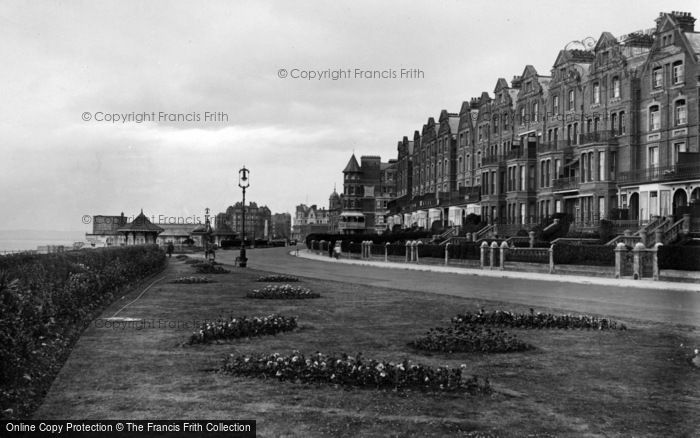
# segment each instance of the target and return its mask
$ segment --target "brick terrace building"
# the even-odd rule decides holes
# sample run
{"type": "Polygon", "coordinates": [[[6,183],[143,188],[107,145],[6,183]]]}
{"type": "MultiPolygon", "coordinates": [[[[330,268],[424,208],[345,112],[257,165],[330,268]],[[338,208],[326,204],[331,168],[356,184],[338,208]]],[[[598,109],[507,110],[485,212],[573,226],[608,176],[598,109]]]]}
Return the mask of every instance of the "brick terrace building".
{"type": "MultiPolygon", "coordinates": [[[[508,233],[533,226],[556,213],[569,213],[580,229],[595,227],[601,218],[612,218],[612,211],[628,212],[629,218],[647,221],[656,216],[677,216],[691,204],[700,205],[700,157],[698,124],[700,105],[700,32],[694,32],[695,19],[687,12],[660,13],[655,28],[631,33],[618,38],[605,31],[594,44],[564,48],[556,57],[550,75],[542,75],[530,64],[509,83],[504,78],[497,79],[493,96],[485,92],[463,103],[458,114],[442,110],[437,123],[431,116],[421,130],[398,142],[395,169],[396,198],[389,203],[388,225],[429,227],[437,221],[444,226],[461,225],[467,213],[478,213],[486,222],[503,224],[508,233]]],[[[362,215],[365,229],[378,228],[377,211],[366,205],[368,178],[376,178],[377,158],[367,157],[367,170],[352,157],[345,170],[345,212],[362,215]]]]}

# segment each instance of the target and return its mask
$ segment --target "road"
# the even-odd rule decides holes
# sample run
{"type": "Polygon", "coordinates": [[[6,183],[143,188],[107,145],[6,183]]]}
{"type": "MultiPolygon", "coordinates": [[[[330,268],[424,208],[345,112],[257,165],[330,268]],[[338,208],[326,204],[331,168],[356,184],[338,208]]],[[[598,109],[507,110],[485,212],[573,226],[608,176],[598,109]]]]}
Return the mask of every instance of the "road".
{"type": "MultiPolygon", "coordinates": [[[[537,307],[548,307],[564,309],[571,312],[592,313],[614,317],[639,319],[648,321],[700,326],[700,291],[680,291],[645,289],[629,287],[604,286],[559,282],[490,277],[361,266],[299,258],[289,255],[290,248],[251,249],[247,253],[250,268],[279,273],[410,291],[417,291],[507,302],[537,307]]],[[[216,260],[231,265],[239,251],[218,251],[216,260]]]]}

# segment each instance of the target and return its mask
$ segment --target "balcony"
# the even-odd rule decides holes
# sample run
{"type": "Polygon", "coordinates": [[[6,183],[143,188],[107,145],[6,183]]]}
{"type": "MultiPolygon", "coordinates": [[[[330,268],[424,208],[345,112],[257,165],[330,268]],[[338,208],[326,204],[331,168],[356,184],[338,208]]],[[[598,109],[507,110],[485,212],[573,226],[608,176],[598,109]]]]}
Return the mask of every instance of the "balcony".
{"type": "Polygon", "coordinates": [[[505,161],[504,156],[499,154],[494,154],[496,155],[488,155],[483,157],[482,160],[482,165],[486,165],[495,164],[501,163],[505,161]]]}
{"type": "Polygon", "coordinates": [[[566,153],[571,152],[573,145],[571,141],[567,140],[554,140],[552,141],[538,144],[537,149],[537,153],[543,153],[553,151],[562,151],[566,153]]]}
{"type": "Polygon", "coordinates": [[[646,183],[653,182],[672,181],[688,179],[696,179],[700,178],[700,163],[696,162],[694,163],[690,163],[678,164],[674,165],[644,169],[640,169],[633,171],[625,172],[621,172],[618,181],[621,183],[646,183]]]}
{"type": "Polygon", "coordinates": [[[576,177],[570,177],[554,179],[552,185],[553,190],[557,191],[578,190],[580,183],[580,179],[577,175],[576,177]]]}
{"type": "Polygon", "coordinates": [[[536,148],[530,148],[524,149],[520,148],[516,148],[507,152],[506,156],[506,160],[521,159],[532,159],[536,158],[536,148]]]}
{"type": "Polygon", "coordinates": [[[579,144],[581,145],[593,143],[610,143],[617,144],[617,138],[615,135],[615,131],[611,130],[600,130],[596,132],[584,133],[579,135],[579,144]]]}

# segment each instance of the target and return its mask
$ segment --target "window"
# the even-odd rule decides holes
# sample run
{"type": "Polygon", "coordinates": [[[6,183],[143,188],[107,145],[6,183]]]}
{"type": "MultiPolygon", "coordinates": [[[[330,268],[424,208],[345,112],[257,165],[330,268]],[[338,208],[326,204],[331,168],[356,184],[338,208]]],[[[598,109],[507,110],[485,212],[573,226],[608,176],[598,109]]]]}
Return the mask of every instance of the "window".
{"type": "Polygon", "coordinates": [[[559,112],[559,97],[558,95],[554,95],[552,99],[552,110],[554,115],[557,115],[559,112]]]}
{"type": "Polygon", "coordinates": [[[598,180],[600,181],[604,181],[606,180],[605,169],[606,169],[605,164],[605,152],[603,151],[599,151],[598,154],[598,180]]]}
{"type": "Polygon", "coordinates": [[[520,166],[520,190],[526,190],[526,167],[524,166],[520,166]]]}
{"type": "Polygon", "coordinates": [[[674,144],[674,151],[673,149],[674,157],[674,163],[679,163],[679,154],[682,153],[686,152],[686,143],[684,142],[679,142],[674,144]]]}
{"type": "Polygon", "coordinates": [[[675,125],[681,125],[686,124],[687,120],[687,116],[686,103],[684,99],[680,99],[675,102],[674,107],[674,121],[675,125]]]}
{"type": "Polygon", "coordinates": [[[599,129],[600,119],[599,117],[595,117],[594,120],[594,132],[598,132],[599,129]]]}
{"type": "Polygon", "coordinates": [[[496,133],[498,132],[499,123],[498,116],[495,116],[493,122],[493,132],[496,133]]]}
{"type": "Polygon", "coordinates": [[[612,78],[612,97],[615,98],[619,98],[620,96],[620,81],[619,77],[616,76],[612,78]]]}
{"type": "Polygon", "coordinates": [[[562,177],[561,164],[561,160],[559,159],[555,159],[554,164],[554,179],[556,179],[562,177]]]}
{"type": "Polygon", "coordinates": [[[539,112],[539,107],[538,102],[535,102],[532,107],[532,117],[534,122],[538,122],[539,120],[538,114],[539,112]]]}
{"type": "Polygon", "coordinates": [[[610,155],[609,166],[610,176],[609,180],[615,180],[616,178],[616,170],[617,152],[611,150],[610,155]]]}
{"type": "Polygon", "coordinates": [[[575,95],[574,90],[569,90],[568,95],[568,110],[572,110],[575,109],[575,95]]]}
{"type": "Polygon", "coordinates": [[[600,86],[599,82],[595,82],[593,85],[592,94],[592,103],[595,104],[599,104],[600,102],[600,86]]]}
{"type": "Polygon", "coordinates": [[[612,113],[611,116],[611,123],[610,128],[613,134],[614,135],[615,135],[619,134],[618,129],[618,124],[617,115],[616,113],[612,113]]]}
{"type": "Polygon", "coordinates": [[[649,107],[649,131],[660,130],[660,123],[659,108],[658,104],[653,106],[649,107]]]}
{"type": "Polygon", "coordinates": [[[626,112],[622,111],[619,114],[619,135],[625,135],[626,133],[626,128],[625,113],[626,112]]]}
{"type": "Polygon", "coordinates": [[[520,109],[520,125],[525,124],[526,118],[526,111],[525,106],[521,106],[520,109]]]}
{"type": "Polygon", "coordinates": [[[652,169],[658,167],[659,161],[658,150],[658,146],[652,146],[648,148],[648,168],[652,169]]]}
{"type": "Polygon", "coordinates": [[[463,160],[461,156],[458,159],[458,164],[459,172],[463,172],[464,171],[463,164],[463,160]]]}
{"type": "Polygon", "coordinates": [[[680,84],[684,82],[684,70],[683,61],[677,61],[673,63],[672,70],[672,78],[673,84],[680,84]]]}
{"type": "Polygon", "coordinates": [[[662,85],[662,69],[661,67],[657,67],[652,70],[652,87],[655,88],[660,88],[662,85]]]}
{"type": "Polygon", "coordinates": [[[579,144],[577,143],[578,131],[578,123],[574,123],[573,126],[573,144],[579,144]]]}
{"type": "Polygon", "coordinates": [[[592,119],[587,119],[586,128],[586,132],[588,133],[592,132],[592,119]]]}
{"type": "Polygon", "coordinates": [[[503,121],[503,129],[505,130],[509,129],[509,118],[507,113],[504,113],[502,117],[503,121]]]}
{"type": "Polygon", "coordinates": [[[526,84],[526,92],[530,92],[532,89],[532,85],[531,81],[527,81],[526,84]]]}

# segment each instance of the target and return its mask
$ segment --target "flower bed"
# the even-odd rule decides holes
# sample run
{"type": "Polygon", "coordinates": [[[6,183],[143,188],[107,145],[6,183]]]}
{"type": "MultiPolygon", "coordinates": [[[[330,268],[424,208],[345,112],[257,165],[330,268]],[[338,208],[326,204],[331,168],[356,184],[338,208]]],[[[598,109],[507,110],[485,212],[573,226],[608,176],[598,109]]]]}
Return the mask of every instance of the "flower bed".
{"type": "Polygon", "coordinates": [[[301,287],[294,287],[288,284],[276,286],[274,285],[268,285],[263,289],[260,290],[256,289],[250,292],[246,295],[248,298],[269,299],[302,299],[319,298],[321,294],[311,291],[310,289],[301,287]]]}
{"type": "Polygon", "coordinates": [[[298,282],[299,278],[293,276],[283,275],[269,275],[265,276],[261,276],[255,281],[260,282],[298,282]]]}
{"type": "Polygon", "coordinates": [[[488,380],[475,376],[467,376],[463,374],[464,365],[460,368],[439,367],[435,368],[411,362],[407,360],[396,363],[363,358],[359,353],[356,358],[343,354],[338,356],[315,353],[307,357],[296,351],[287,357],[278,354],[240,355],[231,355],[225,359],[220,372],[233,375],[263,378],[275,378],[284,381],[333,384],[350,387],[385,389],[413,389],[417,390],[491,392],[488,380]]]}
{"type": "Polygon", "coordinates": [[[189,284],[210,283],[214,283],[215,281],[211,279],[204,277],[188,276],[190,277],[179,277],[172,281],[172,283],[181,284],[189,284]]]}
{"type": "Polygon", "coordinates": [[[198,332],[193,333],[190,339],[190,344],[207,343],[216,340],[233,339],[238,338],[270,335],[274,335],[281,332],[290,331],[297,327],[296,317],[286,317],[276,314],[260,317],[231,317],[227,319],[218,319],[214,321],[203,323],[198,332]]]}
{"type": "Polygon", "coordinates": [[[219,264],[215,262],[201,262],[192,266],[195,267],[197,273],[202,274],[225,274],[230,272],[229,270],[225,269],[219,264]]]}
{"type": "Polygon", "coordinates": [[[487,312],[482,309],[478,312],[468,312],[464,314],[460,314],[451,319],[455,325],[486,324],[502,327],[525,328],[548,329],[582,329],[613,330],[626,330],[625,325],[612,320],[586,315],[555,315],[547,313],[535,313],[533,309],[530,309],[530,313],[516,313],[498,310],[487,312]]]}
{"type": "Polygon", "coordinates": [[[459,324],[452,327],[431,329],[423,336],[409,343],[411,347],[423,350],[449,352],[471,352],[498,353],[524,351],[534,347],[521,341],[515,336],[500,330],[494,331],[487,327],[480,327],[473,324],[459,324]]]}

